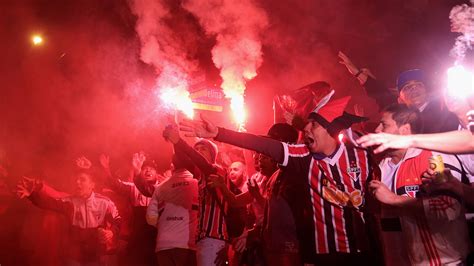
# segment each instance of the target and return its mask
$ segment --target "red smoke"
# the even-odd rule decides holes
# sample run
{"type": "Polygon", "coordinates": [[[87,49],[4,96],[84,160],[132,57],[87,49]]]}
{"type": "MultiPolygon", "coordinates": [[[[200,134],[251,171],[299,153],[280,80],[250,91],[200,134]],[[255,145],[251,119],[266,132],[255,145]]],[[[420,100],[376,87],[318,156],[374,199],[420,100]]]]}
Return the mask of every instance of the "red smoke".
{"type": "MultiPolygon", "coordinates": [[[[42,176],[59,189],[68,190],[71,172],[70,167],[77,156],[83,154],[96,163],[99,153],[106,152],[112,156],[112,167],[124,172],[132,152],[143,150],[157,159],[163,169],[169,164],[171,149],[160,137],[164,121],[156,89],[162,85],[160,76],[168,71],[181,82],[174,86],[221,85],[227,71],[244,82],[248,132],[264,134],[273,121],[272,102],[274,94],[285,93],[318,80],[327,80],[336,91],[337,96],[352,95],[352,103],[363,104],[367,115],[374,115],[377,111],[353,77],[338,63],[337,52],[343,50],[360,67],[368,67],[380,79],[392,86],[399,71],[410,68],[423,68],[436,79],[453,62],[448,56],[455,34],[450,33],[448,14],[453,5],[469,1],[418,1],[404,0],[368,1],[324,1],[320,0],[274,1],[218,1],[229,4],[228,8],[209,14],[207,10],[199,10],[198,1],[136,1],[114,0],[78,1],[48,0],[0,1],[0,28],[2,59],[0,65],[0,163],[6,164],[10,175],[5,181],[9,189],[23,173],[42,176]],[[45,40],[44,45],[34,48],[29,40],[33,33],[41,33],[45,40]]],[[[14,259],[23,263],[21,254],[13,252],[5,244],[21,240],[18,236],[28,205],[15,199],[11,196],[12,211],[2,220],[0,239],[6,239],[0,247],[0,259],[5,254],[18,254],[14,259]]]]}

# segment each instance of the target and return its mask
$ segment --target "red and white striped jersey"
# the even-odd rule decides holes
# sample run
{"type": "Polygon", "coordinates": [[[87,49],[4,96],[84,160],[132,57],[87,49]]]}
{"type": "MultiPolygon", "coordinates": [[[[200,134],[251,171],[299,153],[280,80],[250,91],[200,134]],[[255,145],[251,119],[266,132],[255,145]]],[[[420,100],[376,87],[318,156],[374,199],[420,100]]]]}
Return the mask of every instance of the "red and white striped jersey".
{"type": "Polygon", "coordinates": [[[364,203],[364,197],[366,185],[372,174],[372,170],[369,161],[367,151],[351,146],[347,146],[342,143],[331,157],[326,157],[310,153],[305,144],[288,145],[284,143],[284,158],[282,164],[287,172],[294,173],[295,178],[305,178],[308,185],[306,190],[311,200],[310,215],[306,215],[304,219],[311,219],[311,221],[297,221],[297,223],[311,224],[313,231],[307,233],[314,235],[309,243],[301,243],[305,248],[310,247],[315,254],[339,253],[353,253],[365,250],[367,242],[367,236],[364,231],[364,218],[360,210],[364,203]]]}
{"type": "MultiPolygon", "coordinates": [[[[199,178],[199,216],[198,239],[202,239],[208,237],[223,240],[229,240],[223,209],[222,207],[227,208],[227,204],[219,190],[208,188],[207,186],[206,177],[199,178]]],[[[227,184],[229,182],[228,178],[225,176],[227,184]]]]}
{"type": "MultiPolygon", "coordinates": [[[[422,199],[424,211],[421,215],[404,215],[400,217],[403,237],[406,242],[408,254],[413,265],[458,265],[463,263],[469,251],[469,242],[467,226],[463,207],[458,200],[445,195],[433,197],[419,195],[419,186],[422,182],[421,177],[424,171],[429,168],[429,158],[436,155],[441,155],[446,166],[457,179],[461,180],[462,172],[461,161],[454,156],[420,149],[408,149],[404,157],[395,170],[388,176],[388,170],[389,158],[383,160],[380,164],[382,172],[382,180],[386,183],[392,183],[392,190],[396,195],[422,199]]],[[[469,175],[468,179],[473,179],[469,175]]]]}

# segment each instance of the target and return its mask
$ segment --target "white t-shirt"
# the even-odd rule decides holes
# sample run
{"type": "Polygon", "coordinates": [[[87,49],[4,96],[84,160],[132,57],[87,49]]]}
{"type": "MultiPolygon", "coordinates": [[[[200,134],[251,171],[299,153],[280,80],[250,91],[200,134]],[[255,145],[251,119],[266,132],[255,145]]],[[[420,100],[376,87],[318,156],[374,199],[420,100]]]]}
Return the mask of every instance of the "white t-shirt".
{"type": "Polygon", "coordinates": [[[382,181],[391,191],[395,191],[394,184],[395,175],[400,164],[402,160],[400,160],[396,165],[392,162],[391,158],[386,158],[384,164],[384,169],[382,172],[382,181]]]}
{"type": "Polygon", "coordinates": [[[152,225],[156,226],[158,230],[156,246],[156,252],[163,250],[175,248],[195,249],[196,243],[196,234],[198,223],[198,182],[191,173],[185,170],[178,170],[167,180],[157,186],[151,200],[147,210],[147,221],[152,225]],[[156,224],[152,223],[157,220],[156,224]]]}

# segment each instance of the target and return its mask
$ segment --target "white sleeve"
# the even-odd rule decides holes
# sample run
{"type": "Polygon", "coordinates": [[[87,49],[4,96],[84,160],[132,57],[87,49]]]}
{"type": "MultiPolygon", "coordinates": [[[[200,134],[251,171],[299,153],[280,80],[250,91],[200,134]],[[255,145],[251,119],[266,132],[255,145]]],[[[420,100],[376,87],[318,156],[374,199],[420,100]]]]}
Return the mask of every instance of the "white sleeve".
{"type": "Polygon", "coordinates": [[[284,152],[284,159],[282,164],[280,165],[285,166],[289,165],[288,164],[289,154],[288,148],[288,144],[286,143],[281,143],[283,144],[284,152]]]}
{"type": "Polygon", "coordinates": [[[156,188],[154,192],[151,199],[149,204],[147,208],[146,217],[147,223],[151,225],[156,227],[158,221],[159,213],[158,206],[158,202],[159,188],[156,188]]]}

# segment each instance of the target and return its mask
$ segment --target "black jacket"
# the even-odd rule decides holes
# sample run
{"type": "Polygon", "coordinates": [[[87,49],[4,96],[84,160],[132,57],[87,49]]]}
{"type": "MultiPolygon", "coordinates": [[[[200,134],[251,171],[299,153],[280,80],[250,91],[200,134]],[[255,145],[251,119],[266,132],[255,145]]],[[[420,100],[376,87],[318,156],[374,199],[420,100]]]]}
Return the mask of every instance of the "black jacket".
{"type": "MultiPolygon", "coordinates": [[[[425,108],[421,113],[421,117],[423,124],[423,129],[421,133],[435,133],[451,131],[458,129],[459,121],[456,115],[451,112],[449,112],[441,99],[436,98],[430,100],[425,108]]],[[[364,86],[369,97],[374,98],[380,108],[392,104],[397,103],[397,97],[389,92],[383,84],[369,76],[364,86]]]]}

